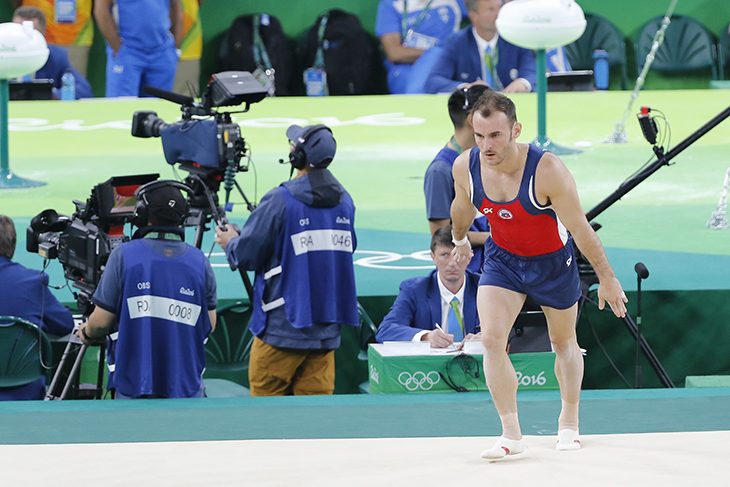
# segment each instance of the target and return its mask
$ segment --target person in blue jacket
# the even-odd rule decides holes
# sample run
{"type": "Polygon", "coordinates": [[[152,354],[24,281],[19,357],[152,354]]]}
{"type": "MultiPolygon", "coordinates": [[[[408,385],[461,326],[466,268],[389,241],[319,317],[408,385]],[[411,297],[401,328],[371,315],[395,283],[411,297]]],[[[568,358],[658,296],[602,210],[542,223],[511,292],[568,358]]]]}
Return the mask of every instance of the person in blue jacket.
{"type": "Polygon", "coordinates": [[[426,92],[431,93],[451,92],[462,84],[469,83],[480,80],[496,91],[513,92],[528,92],[534,89],[536,81],[536,61],[533,51],[513,45],[498,35],[496,24],[496,19],[502,4],[502,0],[465,0],[471,25],[448,37],[439,48],[440,53],[431,70],[426,82],[426,92]]]}
{"type": "Polygon", "coordinates": [[[180,0],[95,0],[93,9],[96,23],[107,43],[106,90],[106,97],[133,96],[149,96],[141,90],[147,86],[169,91],[173,88],[177,64],[180,52],[177,48],[182,40],[182,10],[180,0]]]}
{"type": "Polygon", "coordinates": [[[388,86],[390,94],[423,93],[425,79],[436,57],[433,47],[439,42],[460,29],[466,11],[462,0],[379,0],[375,26],[375,32],[381,43],[385,59],[388,86]]]}
{"type": "MultiPolygon", "coordinates": [[[[29,269],[18,263],[12,261],[16,249],[17,236],[13,220],[4,215],[0,215],[0,281],[3,285],[3,290],[0,294],[0,315],[19,317],[39,326],[44,332],[60,336],[70,333],[74,327],[72,313],[53,296],[48,288],[48,274],[29,269]]],[[[45,394],[45,379],[41,378],[31,383],[13,388],[0,388],[0,400],[42,399],[45,394]]]]}
{"type": "Polygon", "coordinates": [[[187,203],[182,191],[192,194],[190,189],[176,181],[160,180],[148,183],[137,190],[137,204],[134,224],[139,227],[132,240],[121,244],[112,251],[92,300],[96,308],[76,333],[84,343],[94,344],[108,336],[108,388],[115,390],[115,399],[150,398],[189,398],[206,396],[202,377],[206,362],[205,344],[216,323],[216,284],[211,265],[203,252],[184,242],[184,230],[182,226],[188,212],[187,203]]]}
{"type": "Polygon", "coordinates": [[[466,270],[467,261],[463,259],[457,263],[451,254],[454,248],[451,235],[451,224],[438,229],[433,235],[431,241],[431,256],[437,268],[427,276],[407,279],[400,284],[400,291],[391,309],[380,324],[376,336],[377,342],[392,341],[429,341],[434,348],[442,348],[465,339],[476,338],[479,332],[479,322],[476,305],[476,297],[479,275],[466,270]]]}
{"type": "MultiPolygon", "coordinates": [[[[447,104],[449,116],[454,128],[454,132],[446,146],[442,148],[427,168],[424,179],[424,191],[429,228],[432,234],[438,229],[450,223],[450,208],[455,195],[452,171],[454,161],[458,155],[474,146],[474,132],[471,123],[471,109],[482,94],[490,88],[482,84],[473,84],[455,90],[449,97],[447,104]]],[[[474,255],[469,263],[468,269],[476,273],[480,273],[484,257],[483,246],[489,235],[489,225],[485,216],[478,214],[469,230],[469,237],[474,255]]]]}
{"type": "MultiPolygon", "coordinates": [[[[48,45],[49,55],[47,62],[32,76],[36,79],[49,79],[53,80],[53,94],[54,98],[60,98],[60,92],[62,81],[62,76],[67,72],[72,74],[74,78],[76,99],[84,98],[88,98],[93,96],[90,84],[71,64],[68,58],[67,51],[62,47],[54,45],[48,45]]],[[[25,21],[32,21],[36,30],[45,35],[46,23],[45,15],[38,8],[32,7],[19,7],[14,11],[13,18],[13,22],[17,23],[21,23],[25,21]]]]}
{"type": "Polygon", "coordinates": [[[289,161],[296,177],[269,191],[247,220],[239,236],[234,228],[218,229],[216,240],[225,251],[231,264],[243,269],[255,271],[253,305],[254,309],[249,328],[254,336],[249,365],[250,392],[252,396],[326,394],[333,394],[335,373],[334,350],[340,346],[340,332],[343,325],[359,326],[359,320],[352,256],[357,244],[354,226],[355,207],[349,194],[328,169],[335,155],[336,145],[331,129],[323,125],[302,126],[292,125],[286,133],[290,143],[289,161]]]}

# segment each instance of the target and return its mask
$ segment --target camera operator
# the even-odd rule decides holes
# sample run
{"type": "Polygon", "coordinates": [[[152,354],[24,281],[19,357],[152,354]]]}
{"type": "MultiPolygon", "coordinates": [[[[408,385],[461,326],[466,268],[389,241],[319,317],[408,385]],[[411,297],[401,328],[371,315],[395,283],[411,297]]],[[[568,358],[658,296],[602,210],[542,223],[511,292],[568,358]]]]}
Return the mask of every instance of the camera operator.
{"type": "MultiPolygon", "coordinates": [[[[70,311],[58,302],[48,289],[48,274],[29,269],[11,260],[15,252],[17,237],[13,220],[4,215],[0,215],[0,280],[3,284],[3,290],[0,294],[0,315],[20,317],[39,326],[43,331],[55,335],[65,335],[73,330],[73,319],[70,311]]],[[[45,380],[42,378],[27,385],[9,388],[0,388],[0,400],[43,399],[45,391],[45,380]]]]}
{"type": "Polygon", "coordinates": [[[331,130],[323,125],[303,127],[292,125],[286,133],[291,145],[289,159],[293,170],[297,170],[295,178],[268,192],[238,235],[234,229],[217,229],[217,241],[225,251],[231,263],[243,269],[256,271],[253,302],[254,310],[249,329],[255,336],[250,355],[249,374],[251,396],[296,394],[333,394],[335,373],[334,350],[340,346],[340,329],[342,325],[359,325],[352,254],[356,245],[354,229],[354,205],[350,196],[327,168],[335,155],[336,143],[331,130]]]}
{"type": "Polygon", "coordinates": [[[119,246],[112,251],[92,300],[96,307],[85,324],[77,333],[84,343],[93,344],[108,334],[109,352],[108,358],[109,374],[108,387],[115,390],[115,398],[156,398],[205,397],[202,376],[205,367],[204,343],[216,322],[216,284],[210,263],[199,249],[185,243],[182,225],[187,213],[187,201],[181,190],[190,192],[189,188],[175,181],[153,181],[137,189],[137,206],[133,223],[139,227],[134,239],[119,246]]]}

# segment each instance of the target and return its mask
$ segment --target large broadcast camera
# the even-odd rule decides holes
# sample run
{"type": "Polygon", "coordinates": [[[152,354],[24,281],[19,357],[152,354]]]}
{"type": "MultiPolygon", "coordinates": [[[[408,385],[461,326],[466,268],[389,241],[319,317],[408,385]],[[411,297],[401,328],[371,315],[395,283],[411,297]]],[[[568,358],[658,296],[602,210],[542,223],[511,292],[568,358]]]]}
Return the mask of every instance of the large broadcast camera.
{"type": "Polygon", "coordinates": [[[35,253],[46,259],[58,259],[63,266],[65,278],[71,281],[73,286],[79,291],[76,296],[80,311],[84,314],[88,311],[91,296],[96,288],[105,265],[112,250],[128,239],[123,232],[125,223],[131,222],[135,212],[136,202],[135,192],[143,184],[158,179],[158,174],[137,175],[113,177],[93,187],[90,197],[85,202],[74,200],[76,209],[71,217],[58,214],[54,209],[46,209],[33,218],[26,232],[26,248],[28,252],[35,253]]]}
{"type": "Polygon", "coordinates": [[[198,103],[191,97],[150,87],[144,88],[147,93],[181,105],[182,121],[168,124],[152,111],[138,111],[133,114],[131,134],[136,137],[161,137],[166,161],[171,165],[179,164],[181,168],[191,173],[184,182],[194,191],[190,201],[191,208],[208,210],[212,206],[217,208],[217,194],[222,180],[225,184],[227,204],[231,189],[235,184],[235,173],[248,170],[248,164],[240,164],[247,151],[239,125],[232,123],[231,114],[247,112],[252,104],[260,101],[267,96],[267,89],[248,72],[230,72],[213,73],[198,103]],[[227,112],[214,110],[219,107],[236,106],[246,104],[243,110],[227,112]]]}

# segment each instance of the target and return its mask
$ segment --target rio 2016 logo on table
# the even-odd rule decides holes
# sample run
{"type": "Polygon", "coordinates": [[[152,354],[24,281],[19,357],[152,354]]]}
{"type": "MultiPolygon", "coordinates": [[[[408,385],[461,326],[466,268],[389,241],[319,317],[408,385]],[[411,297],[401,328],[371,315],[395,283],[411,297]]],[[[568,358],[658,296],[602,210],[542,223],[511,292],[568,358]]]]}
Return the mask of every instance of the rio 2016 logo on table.
{"type": "Polygon", "coordinates": [[[517,381],[520,386],[542,386],[546,385],[547,380],[545,376],[545,372],[543,371],[536,375],[530,375],[524,374],[520,371],[516,371],[517,381]]]}
{"type": "Polygon", "coordinates": [[[408,390],[408,391],[413,392],[418,390],[427,391],[431,390],[440,380],[439,372],[433,371],[426,372],[418,371],[411,373],[403,370],[398,376],[398,382],[408,390]]]}

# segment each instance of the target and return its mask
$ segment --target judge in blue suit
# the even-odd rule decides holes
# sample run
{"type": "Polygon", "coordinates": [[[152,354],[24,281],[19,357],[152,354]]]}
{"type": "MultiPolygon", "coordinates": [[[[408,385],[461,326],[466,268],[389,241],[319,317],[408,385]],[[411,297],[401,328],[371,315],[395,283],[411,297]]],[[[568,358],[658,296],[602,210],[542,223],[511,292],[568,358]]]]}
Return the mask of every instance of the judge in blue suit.
{"type": "MultiPolygon", "coordinates": [[[[61,77],[67,72],[70,72],[74,76],[75,90],[75,99],[93,97],[90,84],[71,64],[68,58],[67,51],[62,47],[48,44],[49,56],[46,62],[33,76],[36,79],[49,79],[53,80],[53,94],[54,98],[60,98],[60,91],[62,83],[61,77]]],[[[13,22],[20,23],[27,21],[33,22],[34,28],[44,35],[46,28],[46,18],[42,11],[35,7],[19,7],[14,11],[13,18],[13,22]]]]}
{"type": "Polygon", "coordinates": [[[437,268],[427,276],[408,279],[401,283],[400,292],[391,309],[381,323],[376,335],[377,342],[392,341],[429,341],[432,347],[445,347],[455,342],[471,338],[478,333],[479,327],[476,304],[476,297],[479,275],[466,271],[467,262],[456,263],[451,254],[453,247],[450,224],[435,231],[431,241],[431,256],[437,268]]]}
{"type": "Polygon", "coordinates": [[[499,36],[496,27],[496,19],[503,0],[465,0],[471,25],[450,36],[439,47],[439,57],[435,62],[426,82],[426,92],[431,93],[451,92],[460,85],[481,80],[494,90],[506,92],[531,92],[536,82],[536,62],[534,54],[531,50],[515,46],[499,36]]]}

